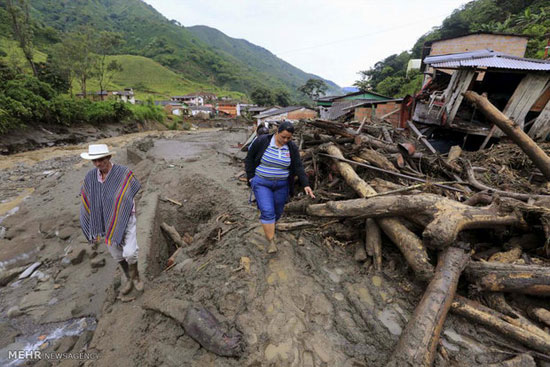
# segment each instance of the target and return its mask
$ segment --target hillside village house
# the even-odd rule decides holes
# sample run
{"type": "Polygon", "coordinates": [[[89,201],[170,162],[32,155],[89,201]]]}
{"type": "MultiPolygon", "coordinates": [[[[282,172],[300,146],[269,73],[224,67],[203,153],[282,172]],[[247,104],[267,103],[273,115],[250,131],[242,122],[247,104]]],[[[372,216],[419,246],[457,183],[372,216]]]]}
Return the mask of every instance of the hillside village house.
{"type": "MultiPolygon", "coordinates": [[[[418,123],[424,134],[435,129],[451,130],[465,134],[465,140],[469,136],[479,136],[484,137],[481,147],[485,146],[491,136],[501,136],[502,133],[471,105],[463,102],[463,93],[469,90],[485,95],[492,104],[523,129],[534,139],[547,139],[550,133],[550,61],[523,58],[527,41],[523,36],[511,36],[495,35],[510,40],[511,45],[506,46],[503,41],[496,44],[500,49],[508,49],[510,53],[499,51],[492,44],[490,49],[482,49],[438,55],[432,54],[422,59],[429,77],[421,92],[417,95],[412,113],[412,121],[418,123]]],[[[448,48],[435,52],[448,52],[448,48]]]]}
{"type": "Polygon", "coordinates": [[[186,94],[188,95],[178,96],[173,96],[171,97],[171,101],[184,103],[189,106],[203,106],[204,104],[204,99],[201,95],[195,94],[186,94]]]}
{"type": "Polygon", "coordinates": [[[213,113],[213,109],[212,107],[202,106],[190,106],[189,109],[191,116],[196,117],[203,118],[207,118],[211,117],[213,113]]]}
{"type": "MultiPolygon", "coordinates": [[[[526,50],[529,37],[524,35],[507,34],[483,32],[475,32],[455,37],[442,39],[426,42],[423,47],[422,60],[429,56],[454,54],[487,49],[513,56],[524,57],[526,50]]],[[[423,62],[421,66],[425,75],[424,84],[427,82],[433,73],[433,68],[429,67],[423,62]]],[[[446,70],[447,74],[452,74],[454,70],[446,70]]]]}
{"type": "MultiPolygon", "coordinates": [[[[400,100],[396,100],[371,91],[358,91],[360,92],[349,93],[343,96],[327,96],[319,98],[316,100],[320,113],[320,117],[321,119],[334,121],[346,117],[350,114],[354,114],[355,108],[360,107],[367,108],[363,106],[369,105],[370,113],[371,115],[379,117],[386,113],[386,106],[376,113],[377,106],[382,105],[391,104],[389,108],[396,108],[396,104],[400,103],[400,100]]],[[[360,114],[365,114],[363,110],[360,114]]]]}
{"type": "Polygon", "coordinates": [[[239,103],[230,101],[221,101],[217,103],[217,110],[219,114],[226,115],[233,117],[236,117],[240,115],[239,103]]]}
{"type": "Polygon", "coordinates": [[[112,95],[116,96],[120,101],[128,103],[135,104],[136,102],[133,90],[132,88],[126,88],[122,91],[116,91],[112,92],[112,95]]]}
{"type": "Polygon", "coordinates": [[[309,108],[304,107],[300,106],[288,106],[290,107],[281,108],[270,111],[266,111],[259,114],[255,116],[258,125],[262,123],[276,123],[286,121],[296,122],[302,119],[313,119],[317,117],[317,112],[309,108]]]}

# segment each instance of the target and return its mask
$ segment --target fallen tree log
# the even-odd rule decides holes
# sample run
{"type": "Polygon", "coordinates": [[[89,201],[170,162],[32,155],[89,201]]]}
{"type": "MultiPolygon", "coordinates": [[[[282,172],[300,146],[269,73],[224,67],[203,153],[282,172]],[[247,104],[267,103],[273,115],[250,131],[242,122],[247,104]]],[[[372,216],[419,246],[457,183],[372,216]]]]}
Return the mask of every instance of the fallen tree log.
{"type": "Polygon", "coordinates": [[[398,172],[398,171],[388,158],[384,155],[374,150],[370,149],[362,149],[358,155],[354,160],[358,158],[369,163],[381,168],[391,171],[398,172]]]}
{"type": "Polygon", "coordinates": [[[422,299],[416,308],[414,313],[401,336],[397,345],[386,367],[423,366],[427,367],[432,366],[439,341],[440,333],[455,294],[460,275],[469,258],[469,254],[460,248],[449,247],[440,254],[434,277],[429,284],[422,299]]]}
{"type": "Polygon", "coordinates": [[[508,316],[502,314],[489,308],[484,306],[479,303],[460,296],[456,295],[451,307],[452,312],[465,317],[486,326],[491,330],[501,333],[505,336],[515,340],[524,345],[539,352],[546,353],[550,350],[550,335],[544,338],[538,335],[529,332],[519,326],[513,325],[507,321],[508,316]]]}
{"type": "Polygon", "coordinates": [[[496,125],[523,150],[532,161],[537,168],[539,168],[548,181],[550,179],[550,158],[522,129],[522,128],[511,120],[499,110],[485,97],[483,97],[473,91],[468,91],[464,93],[464,97],[473,104],[491,121],[496,125]]]}
{"type": "Polygon", "coordinates": [[[331,201],[324,204],[312,204],[307,209],[307,213],[316,216],[335,216],[339,217],[352,216],[363,216],[371,218],[390,217],[397,216],[412,217],[420,215],[427,216],[432,219],[423,232],[423,238],[430,247],[447,247],[455,241],[460,231],[467,229],[480,228],[491,228],[504,225],[525,226],[521,212],[515,211],[508,207],[504,209],[497,204],[492,204],[485,207],[471,207],[438,195],[430,194],[419,194],[417,195],[395,195],[381,196],[364,199],[356,199],[337,201],[331,201]]]}
{"type": "Polygon", "coordinates": [[[472,262],[467,265],[465,273],[469,281],[473,283],[482,290],[497,292],[505,292],[527,294],[541,296],[550,296],[550,267],[531,265],[524,265],[506,264],[495,262],[472,262]]]}
{"type": "MultiPolygon", "coordinates": [[[[399,248],[414,271],[421,279],[429,279],[433,274],[433,266],[430,264],[427,253],[422,242],[414,233],[409,230],[396,218],[382,218],[376,222],[384,232],[399,248]]],[[[338,159],[334,159],[335,164],[347,184],[351,186],[360,197],[376,194],[376,191],[357,175],[352,166],[338,159]]],[[[344,158],[340,149],[333,144],[327,144],[320,147],[320,149],[326,151],[330,155],[339,158],[344,158]]]]}

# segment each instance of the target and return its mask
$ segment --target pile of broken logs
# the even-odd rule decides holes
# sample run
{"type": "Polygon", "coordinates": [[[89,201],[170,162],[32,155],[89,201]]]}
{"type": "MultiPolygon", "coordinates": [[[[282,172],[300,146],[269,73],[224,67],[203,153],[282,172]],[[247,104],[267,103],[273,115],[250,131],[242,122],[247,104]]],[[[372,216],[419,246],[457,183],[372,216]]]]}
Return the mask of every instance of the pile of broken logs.
{"type": "Polygon", "coordinates": [[[319,201],[295,200],[288,204],[287,211],[305,216],[301,222],[279,224],[278,230],[286,230],[306,226],[323,217],[330,217],[337,222],[346,220],[364,223],[365,237],[355,249],[356,259],[370,262],[376,271],[381,271],[383,264],[382,232],[398,248],[417,278],[430,283],[402,335],[387,366],[432,366],[439,343],[439,336],[449,310],[519,343],[502,343],[514,356],[505,366],[535,366],[535,360],[550,362],[550,312],[543,298],[550,296],[550,265],[548,244],[550,237],[550,194],[546,182],[550,180],[550,158],[544,150],[484,98],[468,91],[465,98],[476,106],[512,141],[481,152],[462,152],[458,146],[445,155],[439,154],[412,122],[407,129],[397,129],[381,120],[344,123],[315,120],[299,125],[294,136],[301,149],[303,162],[319,201]],[[495,185],[490,175],[519,175],[529,171],[530,177],[522,177],[523,191],[512,191],[513,183],[500,182],[495,185]],[[515,152],[519,149],[525,158],[523,168],[510,167],[502,153],[508,149],[515,152]],[[464,271],[463,282],[469,282],[468,298],[457,294],[459,279],[464,271]],[[488,166],[477,167],[478,162],[487,163],[493,148],[502,155],[488,166]]]}

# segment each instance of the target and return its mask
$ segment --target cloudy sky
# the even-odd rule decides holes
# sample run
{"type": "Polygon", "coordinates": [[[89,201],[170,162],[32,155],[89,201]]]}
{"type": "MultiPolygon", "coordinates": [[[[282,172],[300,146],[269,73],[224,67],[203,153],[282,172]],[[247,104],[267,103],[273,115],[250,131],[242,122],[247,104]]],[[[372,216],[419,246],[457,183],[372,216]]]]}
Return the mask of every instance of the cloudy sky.
{"type": "Polygon", "coordinates": [[[425,0],[419,1],[397,0],[233,0],[144,0],[169,19],[175,19],[185,26],[204,25],[216,28],[231,37],[245,39],[270,51],[286,61],[303,70],[333,81],[342,87],[351,85],[359,78],[357,72],[371,67],[377,62],[392,54],[410,49],[421,35],[438,25],[455,9],[468,2],[463,0],[425,0]]]}

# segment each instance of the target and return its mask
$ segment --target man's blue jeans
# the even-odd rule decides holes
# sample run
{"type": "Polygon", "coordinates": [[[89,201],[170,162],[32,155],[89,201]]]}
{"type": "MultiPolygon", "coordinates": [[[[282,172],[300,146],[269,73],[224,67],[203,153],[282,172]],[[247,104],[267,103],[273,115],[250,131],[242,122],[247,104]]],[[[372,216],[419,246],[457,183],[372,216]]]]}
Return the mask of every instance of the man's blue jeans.
{"type": "Polygon", "coordinates": [[[284,206],[287,200],[289,193],[288,179],[278,180],[269,180],[258,176],[254,176],[250,183],[257,202],[257,205],[261,213],[260,217],[260,221],[265,224],[269,224],[274,223],[279,220],[283,212],[284,206]]]}

